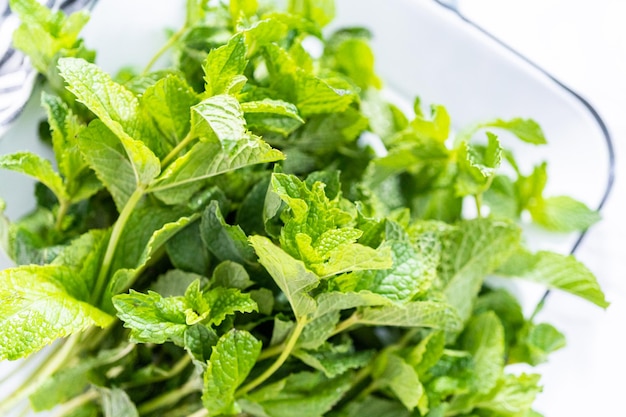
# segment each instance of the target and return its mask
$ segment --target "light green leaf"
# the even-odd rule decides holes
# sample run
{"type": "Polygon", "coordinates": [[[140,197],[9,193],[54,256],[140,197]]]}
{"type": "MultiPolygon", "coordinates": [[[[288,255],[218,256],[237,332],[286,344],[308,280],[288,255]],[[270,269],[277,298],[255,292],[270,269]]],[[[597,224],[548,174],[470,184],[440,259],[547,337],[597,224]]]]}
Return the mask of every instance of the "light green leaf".
{"type": "Polygon", "coordinates": [[[203,281],[207,281],[206,278],[194,273],[187,272],[177,269],[172,269],[159,276],[155,282],[151,285],[151,289],[164,297],[173,297],[184,296],[187,289],[194,281],[198,280],[203,281]]]}
{"type": "Polygon", "coordinates": [[[191,123],[193,135],[195,137],[199,136],[204,140],[216,139],[220,142],[233,142],[238,141],[246,136],[246,130],[245,121],[242,108],[238,101],[233,97],[229,95],[217,95],[204,100],[191,108],[191,123]]]}
{"type": "Polygon", "coordinates": [[[481,123],[480,127],[493,127],[503,129],[509,131],[523,141],[529,143],[537,145],[546,144],[547,142],[544,134],[539,124],[535,121],[531,119],[516,118],[507,120],[498,119],[484,123],[481,123]]]}
{"type": "Polygon", "coordinates": [[[63,181],[59,174],[54,170],[51,163],[47,160],[39,156],[29,152],[17,152],[17,153],[6,155],[0,155],[0,168],[15,171],[32,177],[46,185],[55,195],[61,201],[68,201],[68,196],[64,186],[63,181]]]}
{"type": "Polygon", "coordinates": [[[320,27],[324,26],[334,19],[335,15],[335,2],[331,0],[318,0],[314,1],[310,0],[291,0],[289,3],[289,11],[294,14],[299,14],[308,19],[316,23],[320,27]]]}
{"type": "Polygon", "coordinates": [[[543,390],[538,384],[541,375],[533,374],[522,374],[520,375],[507,375],[502,379],[491,393],[477,404],[477,408],[488,410],[505,415],[518,415],[525,416],[525,413],[531,412],[531,407],[537,395],[543,390]]]}
{"type": "Polygon", "coordinates": [[[425,337],[415,346],[409,350],[405,356],[407,363],[414,367],[419,377],[423,377],[427,375],[429,370],[440,360],[444,353],[445,343],[445,333],[442,331],[433,331],[425,337]]]}
{"type": "Polygon", "coordinates": [[[300,68],[289,55],[287,51],[274,44],[268,44],[264,50],[268,64],[272,88],[281,93],[283,99],[296,105],[302,117],[306,118],[312,115],[342,112],[356,99],[356,94],[345,85],[338,87],[332,85],[327,81],[310,74],[300,68]]]}
{"type": "Polygon", "coordinates": [[[470,320],[462,337],[462,347],[471,354],[474,361],[474,371],[476,374],[476,382],[475,391],[481,393],[488,393],[495,387],[503,372],[505,351],[504,330],[497,316],[492,312],[487,312],[475,317],[470,320]]]}
{"type": "Polygon", "coordinates": [[[279,247],[275,245],[267,238],[260,236],[252,236],[249,239],[259,258],[259,261],[265,268],[288,299],[297,318],[305,317],[315,312],[316,308],[316,304],[313,298],[307,293],[319,285],[319,278],[313,273],[307,270],[305,266],[302,262],[291,257],[279,247]]]}
{"type": "Polygon", "coordinates": [[[468,142],[461,143],[458,156],[458,163],[460,172],[455,187],[456,192],[458,196],[477,195],[486,191],[489,187],[495,176],[497,168],[499,168],[502,158],[502,150],[498,137],[488,132],[487,133],[488,142],[486,146],[476,146],[472,145],[468,142]]]}
{"type": "Polygon", "coordinates": [[[486,219],[476,219],[460,223],[456,231],[443,241],[442,259],[440,267],[440,273],[446,298],[451,305],[456,308],[461,318],[465,321],[470,317],[474,301],[486,276],[496,270],[517,248],[520,238],[520,230],[515,224],[500,220],[486,219]]]}
{"type": "Polygon", "coordinates": [[[377,326],[422,327],[441,329],[449,331],[458,331],[461,327],[461,322],[453,308],[446,304],[432,301],[415,301],[400,305],[394,305],[378,307],[367,307],[362,309],[359,314],[358,323],[366,325],[377,326]]]}
{"type": "Polygon", "coordinates": [[[90,168],[94,170],[98,178],[111,194],[119,212],[121,212],[137,186],[132,164],[127,158],[126,152],[120,142],[111,131],[99,120],[93,120],[88,127],[80,133],[77,143],[90,168]]]}
{"type": "Polygon", "coordinates": [[[383,246],[391,249],[393,259],[391,268],[374,271],[367,271],[338,278],[337,282],[344,291],[349,290],[359,291],[366,290],[382,295],[394,301],[407,301],[428,290],[436,276],[440,258],[441,248],[440,242],[434,235],[425,234],[418,239],[415,246],[410,242],[407,234],[402,230],[401,226],[394,223],[388,223],[387,229],[395,229],[400,235],[388,238],[383,246]]]}
{"type": "Polygon", "coordinates": [[[185,298],[189,307],[185,311],[186,321],[189,326],[198,322],[213,326],[219,326],[225,318],[238,312],[249,313],[258,310],[256,304],[251,298],[249,294],[243,293],[238,289],[218,287],[205,292],[201,291],[199,281],[196,281],[190,285],[185,294],[185,298]]]}
{"type": "Polygon", "coordinates": [[[231,38],[228,43],[211,51],[203,65],[206,94],[210,96],[230,93],[229,88],[235,78],[243,74],[248,62],[246,56],[247,50],[243,34],[239,33],[231,38]]]}
{"type": "Polygon", "coordinates": [[[252,131],[277,133],[286,136],[292,133],[302,125],[304,121],[299,115],[298,111],[295,105],[281,100],[266,99],[255,101],[245,102],[241,104],[245,117],[248,128],[252,131]]]}
{"type": "Polygon", "coordinates": [[[255,137],[249,137],[223,147],[219,143],[209,142],[199,142],[186,154],[170,165],[152,187],[148,188],[148,192],[154,192],[156,196],[167,204],[177,204],[188,200],[202,185],[199,181],[247,166],[263,163],[272,162],[283,159],[284,155],[279,151],[270,147],[267,143],[255,137]]]}
{"type": "Polygon", "coordinates": [[[42,91],[41,99],[42,105],[46,110],[51,129],[51,133],[54,152],[60,172],[71,185],[72,180],[76,179],[87,166],[79,150],[76,142],[77,138],[81,131],[85,129],[86,125],[80,122],[77,116],[70,110],[68,105],[59,97],[42,91]]]}
{"type": "Polygon", "coordinates": [[[157,293],[149,290],[146,295],[130,289],[129,294],[120,294],[113,297],[112,301],[118,316],[124,323],[125,327],[131,329],[130,338],[131,342],[160,344],[171,341],[180,346],[184,345],[184,334],[187,327],[184,313],[187,307],[184,297],[163,297],[157,293]]]}
{"type": "Polygon", "coordinates": [[[109,75],[105,73],[95,65],[89,63],[82,59],[70,58],[64,58],[59,61],[60,73],[68,84],[68,89],[84,104],[119,138],[130,161],[137,185],[147,185],[160,173],[160,160],[143,141],[151,139],[145,133],[145,120],[141,117],[139,101],[133,94],[122,86],[112,81],[109,75]]]}
{"type": "Polygon", "coordinates": [[[564,196],[557,196],[534,200],[534,203],[528,206],[529,211],[532,217],[533,221],[549,230],[560,232],[568,232],[585,230],[601,219],[600,214],[595,210],[590,209],[587,205],[570,197],[564,196]]]}
{"type": "Polygon", "coordinates": [[[211,282],[213,287],[236,288],[242,290],[246,289],[254,284],[246,270],[241,264],[230,261],[224,261],[218,264],[214,270],[211,282]]]}
{"type": "Polygon", "coordinates": [[[8,359],[12,360],[27,356],[57,339],[79,332],[93,326],[105,327],[113,322],[114,318],[84,301],[89,299],[91,294],[86,291],[75,271],[63,266],[40,266],[30,265],[0,271],[0,360],[8,359]]]}
{"type": "Polygon", "coordinates": [[[384,388],[389,388],[408,410],[412,410],[416,408],[421,398],[426,393],[422,385],[414,368],[407,363],[400,357],[395,354],[389,353],[380,356],[375,364],[373,373],[377,386],[384,388]]]}
{"type": "Polygon", "coordinates": [[[217,344],[213,349],[204,377],[204,388],[202,397],[203,403],[211,415],[230,414],[235,414],[239,412],[238,407],[235,403],[235,392],[239,385],[243,383],[254,366],[261,350],[262,343],[254,338],[251,334],[245,331],[231,330],[220,338],[217,344]]]}
{"type": "Polygon", "coordinates": [[[103,389],[99,389],[102,400],[102,408],[104,417],[139,417],[139,414],[135,405],[126,392],[122,389],[115,388],[113,389],[103,389]]]}
{"type": "Polygon", "coordinates": [[[292,375],[271,385],[267,385],[249,395],[248,400],[243,405],[249,405],[249,401],[260,408],[267,416],[276,417],[320,417],[326,414],[342,397],[352,384],[349,372],[332,379],[328,379],[321,373],[300,372],[292,375]]]}
{"type": "Polygon", "coordinates": [[[174,146],[180,142],[190,130],[190,113],[189,109],[198,102],[198,98],[194,91],[190,88],[184,80],[177,76],[173,75],[169,75],[161,79],[151,86],[147,88],[141,98],[141,103],[170,144],[174,146]]]}
{"type": "Polygon", "coordinates": [[[568,256],[546,251],[541,251],[534,254],[523,252],[516,252],[497,273],[507,276],[516,277],[542,284],[552,288],[563,290],[592,302],[600,307],[605,308],[609,305],[596,278],[590,270],[572,256],[568,256]]]}
{"type": "Polygon", "coordinates": [[[258,0],[233,0],[229,2],[229,8],[233,22],[239,21],[243,17],[249,17],[253,16],[256,12],[258,7],[258,0]]]}
{"type": "Polygon", "coordinates": [[[217,201],[212,201],[203,213],[200,228],[201,237],[205,245],[218,260],[223,261],[228,260],[243,264],[248,263],[253,263],[256,259],[254,252],[247,239],[247,237],[239,225],[230,225],[226,223],[219,208],[217,201]]]}
{"type": "Polygon", "coordinates": [[[184,345],[188,352],[198,361],[204,364],[209,360],[213,347],[218,343],[218,335],[213,329],[209,328],[202,324],[196,324],[187,328],[184,334],[184,345]]]}
{"type": "Polygon", "coordinates": [[[518,335],[517,345],[513,346],[508,356],[508,363],[515,363],[523,362],[535,366],[547,361],[549,354],[564,347],[566,344],[565,336],[552,325],[545,323],[536,324],[528,322],[520,331],[518,335]]]}
{"type": "Polygon", "coordinates": [[[314,319],[306,323],[306,324],[297,342],[296,347],[307,350],[313,350],[319,348],[332,334],[340,318],[339,309],[319,316],[314,319]]]}
{"type": "Polygon", "coordinates": [[[316,299],[318,306],[316,313],[316,316],[321,316],[333,311],[339,311],[359,307],[372,306],[391,305],[392,303],[389,299],[381,295],[367,291],[360,291],[358,292],[325,292],[319,295],[316,299]]]}
{"type": "Polygon", "coordinates": [[[362,350],[356,351],[349,345],[336,345],[324,344],[319,349],[312,351],[297,350],[293,355],[309,366],[324,373],[327,378],[333,378],[344,373],[349,370],[363,367],[370,364],[375,354],[374,350],[362,350]]]}

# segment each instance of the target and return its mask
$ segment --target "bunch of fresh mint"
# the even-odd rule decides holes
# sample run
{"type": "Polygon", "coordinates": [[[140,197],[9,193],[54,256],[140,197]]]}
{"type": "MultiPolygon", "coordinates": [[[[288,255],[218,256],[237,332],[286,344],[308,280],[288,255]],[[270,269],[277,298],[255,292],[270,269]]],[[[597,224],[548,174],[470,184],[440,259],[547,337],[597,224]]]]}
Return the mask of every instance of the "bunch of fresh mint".
{"type": "Polygon", "coordinates": [[[599,216],[572,198],[544,196],[546,165],[538,165],[529,175],[520,170],[513,154],[503,148],[495,133],[503,130],[532,145],[546,143],[540,127],[530,119],[492,120],[451,135],[449,115],[441,105],[424,114],[417,100],[411,119],[382,97],[366,28],[347,28],[328,35],[321,31],[334,15],[333,1],[291,0],[284,11],[253,0],[222,2],[187,0],[187,21],[140,74],[127,68],[113,78],[91,62],[95,56],[78,37],[89,16],[81,12],[67,16],[49,11],[35,0],[11,0],[11,7],[23,20],[13,39],[47,81],[41,100],[49,116],[43,138],[50,141],[56,157],[55,164],[29,152],[0,156],[0,166],[38,179],[34,211],[14,223],[2,216],[0,228],[6,250],[18,266],[0,272],[0,359],[22,359],[57,341],[43,352],[46,357],[0,405],[4,414],[27,396],[34,411],[56,408],[57,415],[74,417],[199,416],[312,417],[322,416],[535,417],[531,404],[540,389],[538,374],[507,374],[506,365],[517,363],[538,364],[565,342],[553,326],[525,318],[516,299],[506,291],[485,286],[486,276],[519,277],[573,293],[605,308],[607,304],[594,276],[572,257],[549,252],[532,253],[524,247],[519,218],[526,211],[538,225],[558,231],[584,230],[599,216]],[[151,69],[165,50],[174,51],[174,64],[164,70],[151,69]],[[322,57],[313,57],[305,47],[312,38],[324,45],[322,57]],[[376,153],[359,137],[378,137],[385,149],[376,153]],[[474,201],[478,215],[464,218],[463,205],[474,201]],[[497,169],[504,164],[512,175],[501,175],[497,169]]]}

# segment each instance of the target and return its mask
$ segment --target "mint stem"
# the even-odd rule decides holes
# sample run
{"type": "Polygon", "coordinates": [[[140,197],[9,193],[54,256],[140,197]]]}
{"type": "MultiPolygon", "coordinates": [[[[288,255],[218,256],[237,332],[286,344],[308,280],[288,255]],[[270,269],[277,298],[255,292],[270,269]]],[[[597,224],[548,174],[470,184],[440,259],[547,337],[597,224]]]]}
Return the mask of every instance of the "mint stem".
{"type": "Polygon", "coordinates": [[[95,303],[101,301],[111,265],[117,245],[128,220],[135,207],[143,196],[145,191],[142,187],[138,187],[130,197],[119,216],[112,230],[103,260],[92,296],[93,297],[92,301],[95,303]]]}
{"type": "Polygon", "coordinates": [[[242,387],[235,393],[235,397],[241,397],[261,384],[275,373],[284,363],[288,358],[293,350],[307,322],[306,316],[298,320],[294,329],[281,354],[273,364],[264,372],[255,379],[246,385],[242,387]]]}
{"type": "Polygon", "coordinates": [[[193,137],[190,129],[190,132],[177,144],[175,148],[170,151],[166,157],[162,160],[161,165],[163,168],[170,164],[183,149],[195,138],[193,137]]]}
{"type": "Polygon", "coordinates": [[[157,52],[151,59],[146,66],[142,72],[140,76],[144,76],[149,73],[151,69],[158,60],[164,53],[178,42],[178,41],[187,30],[187,26],[185,25],[170,38],[157,52]]]}
{"type": "Polygon", "coordinates": [[[142,404],[137,410],[140,415],[145,415],[153,412],[161,408],[170,406],[176,403],[188,395],[198,391],[197,384],[191,383],[191,380],[179,388],[168,392],[149,401],[142,404]]]}

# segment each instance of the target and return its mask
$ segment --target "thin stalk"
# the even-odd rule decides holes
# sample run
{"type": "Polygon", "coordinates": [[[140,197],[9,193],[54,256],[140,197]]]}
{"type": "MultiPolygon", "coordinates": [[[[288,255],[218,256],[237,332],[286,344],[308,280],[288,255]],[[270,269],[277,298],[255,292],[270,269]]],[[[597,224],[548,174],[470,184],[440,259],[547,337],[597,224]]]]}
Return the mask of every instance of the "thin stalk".
{"type": "Polygon", "coordinates": [[[144,190],[142,187],[138,187],[130,197],[119,216],[112,230],[96,283],[92,297],[93,297],[92,301],[94,304],[98,304],[103,294],[106,283],[113,258],[120,238],[127,222],[134,209],[144,194],[144,190]]]}
{"type": "Polygon", "coordinates": [[[147,380],[132,382],[122,385],[124,389],[132,388],[166,380],[171,378],[177,375],[183,371],[190,364],[192,359],[190,355],[185,354],[171,369],[164,374],[151,378],[147,380]]]}
{"type": "Polygon", "coordinates": [[[255,379],[246,385],[237,390],[234,397],[241,397],[261,384],[275,373],[284,363],[288,358],[293,350],[307,322],[307,318],[302,318],[297,321],[296,325],[289,339],[285,345],[284,349],[276,360],[271,366],[255,379]]]}
{"type": "Polygon", "coordinates": [[[187,417],[205,417],[209,415],[208,411],[206,408],[202,408],[187,417]]]}
{"type": "Polygon", "coordinates": [[[55,230],[60,232],[62,228],[63,224],[63,221],[71,205],[69,201],[65,200],[60,200],[59,203],[59,207],[55,223],[55,230]]]}
{"type": "Polygon", "coordinates": [[[62,417],[67,415],[83,405],[94,400],[98,398],[99,394],[96,390],[91,389],[67,402],[68,403],[63,404],[59,410],[55,415],[57,417],[62,417]]]}
{"type": "Polygon", "coordinates": [[[21,400],[27,397],[37,390],[45,381],[50,376],[60,369],[63,364],[74,354],[73,350],[81,338],[79,334],[74,334],[67,339],[59,350],[46,359],[45,363],[39,368],[36,371],[31,377],[0,404],[0,415],[3,415],[21,400]]]}
{"type": "Polygon", "coordinates": [[[170,38],[157,52],[151,59],[146,66],[142,72],[141,76],[148,74],[151,69],[161,56],[169,49],[178,42],[178,41],[184,34],[187,30],[187,26],[185,25],[170,38]]]}
{"type": "Polygon", "coordinates": [[[331,334],[330,337],[334,336],[346,330],[354,325],[358,323],[360,318],[358,314],[356,312],[351,315],[351,316],[339,323],[337,325],[331,334]]]}
{"type": "Polygon", "coordinates": [[[170,406],[176,403],[186,396],[198,391],[198,389],[195,384],[189,382],[175,390],[167,392],[164,394],[142,404],[137,410],[140,416],[151,413],[161,408],[170,406]]]}
{"type": "Polygon", "coordinates": [[[195,139],[190,129],[190,131],[176,146],[176,147],[171,150],[166,157],[162,160],[161,165],[163,168],[170,164],[177,156],[189,143],[195,139]]]}
{"type": "Polygon", "coordinates": [[[281,343],[276,345],[268,347],[268,348],[262,351],[257,359],[259,361],[263,360],[279,355],[285,348],[285,343],[281,343]]]}
{"type": "Polygon", "coordinates": [[[482,193],[480,194],[476,194],[474,197],[477,214],[478,219],[479,218],[482,218],[482,193]]]}

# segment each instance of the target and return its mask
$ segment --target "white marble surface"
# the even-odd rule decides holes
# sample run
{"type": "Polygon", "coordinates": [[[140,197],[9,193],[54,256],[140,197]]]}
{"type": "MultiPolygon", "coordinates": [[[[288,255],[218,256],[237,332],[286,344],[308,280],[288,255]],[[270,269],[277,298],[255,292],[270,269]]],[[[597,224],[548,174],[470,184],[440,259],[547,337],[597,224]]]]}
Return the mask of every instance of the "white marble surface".
{"type": "Polygon", "coordinates": [[[459,0],[458,4],[462,13],[519,51],[588,100],[598,111],[607,124],[614,140],[617,155],[616,180],[613,192],[603,211],[603,221],[593,228],[577,252],[577,256],[590,267],[599,279],[612,305],[605,311],[558,293],[551,297],[541,319],[553,322],[567,334],[568,347],[554,354],[550,362],[540,367],[545,387],[537,402],[537,409],[548,417],[619,416],[625,415],[623,401],[626,390],[626,357],[624,350],[626,339],[626,180],[623,176],[626,168],[626,25],[626,2],[620,0],[459,0]]]}

